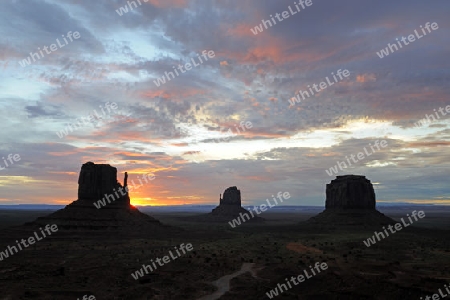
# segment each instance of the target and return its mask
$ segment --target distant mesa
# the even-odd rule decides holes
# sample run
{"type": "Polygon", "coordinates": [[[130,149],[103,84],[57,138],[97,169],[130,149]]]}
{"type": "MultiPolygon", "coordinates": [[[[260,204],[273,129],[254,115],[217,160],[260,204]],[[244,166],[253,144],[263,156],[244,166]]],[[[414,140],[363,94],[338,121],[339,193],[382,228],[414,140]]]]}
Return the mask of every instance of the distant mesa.
{"type": "Polygon", "coordinates": [[[235,186],[227,188],[224,192],[223,197],[220,193],[219,198],[219,206],[212,210],[211,214],[216,215],[231,215],[238,214],[241,212],[248,212],[241,207],[241,193],[239,189],[235,186]]]}
{"type": "Polygon", "coordinates": [[[113,195],[109,198],[111,203],[105,202],[107,203],[104,208],[130,208],[130,199],[126,188],[128,175],[125,171],[124,186],[119,183],[117,179],[117,169],[107,164],[95,164],[92,162],[83,163],[78,180],[78,199],[88,200],[87,202],[97,203],[98,200],[105,198],[105,195],[113,195]],[[117,192],[119,197],[114,194],[117,192]],[[123,193],[119,193],[121,189],[123,193]]]}
{"type": "Polygon", "coordinates": [[[325,209],[364,209],[375,210],[376,201],[374,189],[372,183],[365,176],[351,175],[347,175],[343,176],[337,176],[337,178],[331,181],[331,183],[326,185],[326,200],[325,209]]]}
{"type": "Polygon", "coordinates": [[[128,175],[125,171],[124,186],[117,181],[117,169],[107,164],[96,164],[92,162],[88,162],[82,165],[78,181],[78,199],[65,207],[45,217],[38,218],[33,224],[41,225],[50,224],[57,224],[59,229],[92,230],[114,230],[134,232],[141,230],[157,231],[166,226],[162,225],[159,221],[141,212],[130,204],[130,199],[127,187],[127,179],[128,175]],[[99,209],[93,204],[105,198],[108,194],[110,201],[105,201],[105,205],[99,209]]]}
{"type": "Polygon", "coordinates": [[[211,214],[215,216],[223,216],[227,217],[229,216],[234,217],[239,215],[239,213],[248,213],[248,211],[241,207],[241,193],[239,189],[235,186],[227,188],[224,192],[223,199],[221,194],[219,197],[219,206],[218,206],[212,210],[211,214]]]}
{"type": "MultiPolygon", "coordinates": [[[[224,192],[223,199],[221,194],[219,197],[219,206],[213,209],[211,213],[215,220],[220,221],[229,221],[240,216],[240,214],[247,214],[251,216],[250,212],[241,206],[241,191],[235,186],[227,188],[224,192]]],[[[251,222],[259,221],[263,221],[264,219],[256,216],[250,219],[251,222]]]]}
{"type": "Polygon", "coordinates": [[[219,205],[236,205],[241,206],[241,195],[240,190],[238,190],[236,186],[234,186],[226,189],[224,192],[223,199],[221,195],[219,197],[220,200],[219,205]]]}
{"type": "Polygon", "coordinates": [[[247,214],[250,218],[246,218],[244,223],[248,223],[261,222],[265,219],[258,217],[256,213],[254,213],[252,218],[252,214],[241,206],[241,192],[236,186],[232,186],[225,190],[222,198],[222,194],[219,195],[219,205],[211,211],[211,213],[185,217],[183,219],[187,221],[198,222],[225,223],[241,217],[241,215],[247,214]]]}
{"type": "Polygon", "coordinates": [[[308,222],[320,224],[339,225],[379,225],[395,223],[395,221],[376,210],[376,197],[372,183],[365,176],[357,175],[346,175],[342,176],[337,176],[331,183],[326,185],[326,192],[325,211],[310,219],[308,222]]]}
{"type": "Polygon", "coordinates": [[[78,181],[78,199],[98,199],[102,197],[104,193],[108,193],[112,191],[114,187],[116,187],[118,183],[117,180],[117,169],[113,167],[108,164],[96,164],[92,162],[88,162],[82,165],[78,181]]]}

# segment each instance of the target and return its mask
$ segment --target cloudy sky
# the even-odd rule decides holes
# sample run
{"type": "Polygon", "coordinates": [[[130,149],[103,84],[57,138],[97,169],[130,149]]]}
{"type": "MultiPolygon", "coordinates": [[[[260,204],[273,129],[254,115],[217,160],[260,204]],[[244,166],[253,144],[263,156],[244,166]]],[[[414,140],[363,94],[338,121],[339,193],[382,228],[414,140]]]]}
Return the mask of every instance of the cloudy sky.
{"type": "Polygon", "coordinates": [[[289,192],[292,196],[285,205],[324,205],[325,187],[336,176],[327,174],[336,164],[365,151],[370,154],[337,171],[337,175],[363,174],[374,183],[378,201],[450,204],[450,116],[445,109],[450,103],[450,2],[446,0],[422,1],[316,0],[298,11],[293,0],[141,0],[134,5],[124,0],[4,0],[0,12],[0,105],[2,116],[0,155],[0,204],[42,203],[67,204],[76,199],[78,173],[84,162],[107,163],[118,168],[120,182],[125,171],[131,174],[130,178],[153,172],[155,179],[132,193],[132,204],[148,205],[215,204],[226,187],[235,186],[241,189],[244,205],[257,204],[279,192],[289,192]],[[333,77],[339,69],[349,71],[350,75],[292,106],[288,103],[297,93],[333,77]],[[412,34],[422,36],[381,59],[376,52],[412,34]],[[154,84],[167,72],[193,61],[197,64],[164,83],[154,84]],[[271,15],[277,22],[255,35],[252,31],[271,15]],[[437,23],[439,29],[423,32],[426,22],[437,23]],[[440,117],[425,124],[417,124],[428,114],[440,117]],[[377,141],[386,140],[387,147],[369,148],[377,141]],[[275,15],[285,12],[288,18],[278,22],[275,15]],[[67,126],[83,120],[72,132],[67,126]],[[18,154],[21,160],[8,159],[9,154],[18,154]],[[212,50],[215,57],[200,57],[212,50]]]}

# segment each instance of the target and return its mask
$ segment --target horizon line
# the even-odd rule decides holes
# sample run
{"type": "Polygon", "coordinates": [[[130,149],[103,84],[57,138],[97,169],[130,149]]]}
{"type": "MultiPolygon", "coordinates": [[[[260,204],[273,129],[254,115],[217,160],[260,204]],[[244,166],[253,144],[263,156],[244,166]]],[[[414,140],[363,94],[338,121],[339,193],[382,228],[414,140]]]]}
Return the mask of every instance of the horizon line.
{"type": "MultiPolygon", "coordinates": [[[[450,206],[450,203],[446,204],[447,203],[418,203],[402,201],[403,202],[394,202],[384,201],[376,204],[377,206],[381,204],[382,206],[386,204],[393,205],[391,204],[406,205],[429,206],[431,205],[436,206],[450,206]]],[[[182,206],[218,206],[218,204],[184,204],[162,205],[132,205],[130,206],[139,207],[159,207],[182,206]]],[[[0,208],[3,206],[66,206],[70,204],[60,204],[38,203],[22,203],[20,204],[0,204],[0,208]]],[[[325,205],[278,205],[278,207],[321,207],[325,208],[325,205]]],[[[241,207],[252,206],[256,206],[254,205],[241,205],[241,207]]]]}

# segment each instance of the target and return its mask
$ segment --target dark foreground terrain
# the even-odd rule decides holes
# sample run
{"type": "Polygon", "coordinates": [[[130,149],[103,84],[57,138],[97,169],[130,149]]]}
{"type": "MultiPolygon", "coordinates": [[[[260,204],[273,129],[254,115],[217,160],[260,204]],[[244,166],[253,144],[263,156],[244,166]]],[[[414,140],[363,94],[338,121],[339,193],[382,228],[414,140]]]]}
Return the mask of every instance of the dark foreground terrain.
{"type": "MultiPolygon", "coordinates": [[[[275,209],[261,214],[267,221],[263,223],[245,224],[232,229],[228,224],[214,224],[202,222],[190,222],[188,217],[201,211],[143,210],[166,224],[183,229],[166,234],[160,232],[137,237],[101,232],[66,232],[62,230],[13,255],[0,261],[0,299],[75,299],[93,295],[98,299],[217,299],[223,293],[220,299],[269,299],[266,293],[289,278],[302,274],[317,262],[328,264],[327,269],[282,293],[273,299],[415,299],[436,293],[450,282],[450,214],[448,210],[424,206],[380,209],[388,216],[397,220],[415,209],[424,210],[427,217],[367,248],[362,242],[383,228],[336,227],[319,228],[302,222],[318,213],[322,209],[275,209]],[[170,250],[183,243],[191,243],[194,249],[137,280],[130,275],[145,265],[168,254],[170,250]],[[226,292],[228,284],[230,278],[230,290],[226,292]]],[[[0,211],[3,217],[0,226],[0,251],[5,251],[8,245],[16,245],[15,240],[32,236],[35,229],[28,227],[4,227],[22,224],[49,213],[45,211],[10,211],[0,211]]]]}

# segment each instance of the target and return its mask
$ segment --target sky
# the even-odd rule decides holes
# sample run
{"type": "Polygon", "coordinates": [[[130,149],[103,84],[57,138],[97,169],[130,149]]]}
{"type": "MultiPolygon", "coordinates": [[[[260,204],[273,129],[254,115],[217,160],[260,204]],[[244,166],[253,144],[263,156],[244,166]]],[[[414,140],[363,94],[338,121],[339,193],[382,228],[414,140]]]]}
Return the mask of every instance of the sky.
{"type": "Polygon", "coordinates": [[[374,185],[378,202],[398,202],[450,204],[450,83],[450,2],[446,0],[422,1],[312,0],[308,3],[280,0],[141,0],[136,2],[120,0],[4,0],[0,12],[0,107],[2,114],[0,142],[0,204],[68,204],[77,199],[78,176],[82,163],[90,162],[110,164],[118,169],[120,182],[126,170],[137,184],[137,176],[153,174],[154,178],[130,193],[132,203],[138,205],[218,204],[220,195],[227,187],[236,186],[241,190],[243,205],[258,205],[279,192],[289,192],[291,196],[284,205],[325,205],[325,186],[338,175],[354,174],[366,176],[374,185]],[[289,100],[316,84],[315,93],[291,105],[289,100]],[[332,78],[348,69],[347,76],[332,78]],[[429,122],[419,122],[428,115],[429,122]]]}

